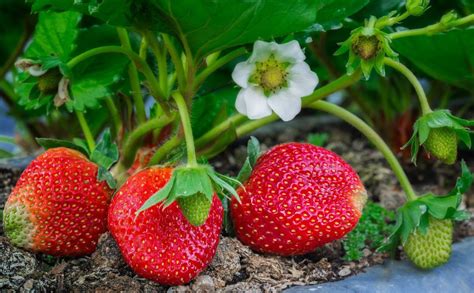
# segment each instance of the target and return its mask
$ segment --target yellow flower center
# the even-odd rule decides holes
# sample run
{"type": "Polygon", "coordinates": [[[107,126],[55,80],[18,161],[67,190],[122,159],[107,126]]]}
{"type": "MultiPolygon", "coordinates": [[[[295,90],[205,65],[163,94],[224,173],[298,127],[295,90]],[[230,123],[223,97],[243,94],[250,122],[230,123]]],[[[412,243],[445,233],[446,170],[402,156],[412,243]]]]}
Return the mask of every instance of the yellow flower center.
{"type": "Polygon", "coordinates": [[[277,88],[283,83],[284,79],[284,75],[285,73],[278,67],[271,67],[262,73],[261,78],[261,82],[264,88],[273,89],[277,88]]]}
{"type": "Polygon", "coordinates": [[[286,78],[288,74],[286,70],[288,64],[278,62],[272,54],[266,61],[256,62],[256,69],[254,73],[250,77],[249,81],[260,86],[264,91],[265,95],[269,96],[269,95],[286,86],[287,84],[286,78]]]}

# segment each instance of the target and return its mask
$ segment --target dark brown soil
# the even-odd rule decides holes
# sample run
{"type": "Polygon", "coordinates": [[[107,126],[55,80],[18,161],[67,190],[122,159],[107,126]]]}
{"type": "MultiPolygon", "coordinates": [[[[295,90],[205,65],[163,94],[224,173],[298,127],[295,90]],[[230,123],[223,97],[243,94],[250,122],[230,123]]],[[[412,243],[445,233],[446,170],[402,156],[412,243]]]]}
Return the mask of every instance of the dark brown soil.
{"type": "MultiPolygon", "coordinates": [[[[359,262],[348,262],[341,260],[344,253],[340,241],[329,244],[308,255],[288,258],[255,254],[233,237],[223,236],[212,264],[195,280],[190,285],[170,288],[166,288],[135,275],[124,262],[112,237],[107,233],[101,237],[97,250],[92,256],[73,259],[55,259],[48,256],[31,254],[11,246],[0,229],[0,290],[19,290],[41,292],[48,291],[71,292],[166,292],[211,291],[240,292],[269,292],[280,291],[291,286],[313,284],[337,280],[363,271],[370,266],[383,263],[388,256],[367,249],[363,250],[364,256],[359,262]]],[[[314,129],[315,123],[300,122],[290,124],[278,125],[264,133],[256,133],[264,148],[283,142],[294,141],[304,141],[307,133],[313,131],[327,131],[331,137],[326,147],[341,155],[357,170],[367,189],[371,199],[390,209],[394,209],[404,202],[404,197],[395,177],[379,152],[375,151],[366,141],[346,127],[332,124],[323,128],[314,129]]],[[[406,168],[415,188],[420,194],[429,191],[442,194],[451,189],[459,172],[459,166],[446,166],[431,162],[425,163],[421,162],[417,168],[407,164],[406,168]]],[[[238,171],[245,157],[245,140],[236,143],[227,151],[211,162],[220,172],[234,174],[238,171]]],[[[0,170],[0,207],[3,208],[3,203],[19,173],[18,171],[0,170]]],[[[456,225],[455,240],[474,235],[474,219],[456,225]]],[[[474,190],[466,194],[464,205],[474,212],[474,190]]],[[[471,168],[474,166],[472,152],[465,157],[471,168]]]]}

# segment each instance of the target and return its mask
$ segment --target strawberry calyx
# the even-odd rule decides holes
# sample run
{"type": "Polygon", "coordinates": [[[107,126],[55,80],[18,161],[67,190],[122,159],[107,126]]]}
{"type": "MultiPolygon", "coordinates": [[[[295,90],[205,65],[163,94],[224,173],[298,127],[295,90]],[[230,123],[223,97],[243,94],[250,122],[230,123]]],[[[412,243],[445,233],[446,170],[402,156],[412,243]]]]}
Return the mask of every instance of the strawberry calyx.
{"type": "Polygon", "coordinates": [[[461,176],[457,180],[455,187],[447,195],[436,195],[432,193],[428,193],[404,204],[404,205],[397,210],[396,223],[392,233],[385,242],[378,250],[383,251],[395,252],[399,244],[405,245],[410,235],[416,232],[426,236],[430,228],[430,217],[439,220],[446,220],[461,221],[469,219],[470,215],[467,211],[458,209],[462,201],[462,197],[471,187],[473,179],[473,175],[469,170],[465,162],[462,161],[461,166],[462,172],[461,176]]]}
{"type": "Polygon", "coordinates": [[[110,188],[115,189],[117,184],[117,183],[113,176],[109,170],[118,161],[119,155],[118,147],[112,140],[110,131],[108,128],[103,134],[102,138],[93,150],[90,150],[85,140],[75,138],[71,141],[46,138],[36,138],[36,141],[46,150],[53,148],[64,147],[75,150],[83,154],[90,160],[98,165],[97,179],[99,182],[106,181],[110,188]]]}
{"type": "Polygon", "coordinates": [[[197,165],[196,167],[182,166],[175,168],[171,177],[167,184],[147,200],[136,213],[136,216],[155,205],[160,204],[164,210],[174,202],[177,201],[183,214],[192,225],[196,226],[203,225],[207,220],[213,197],[216,192],[223,198],[233,196],[240,200],[236,190],[232,184],[240,184],[237,180],[218,173],[209,165],[197,165]]]}
{"type": "Polygon", "coordinates": [[[381,76],[385,76],[384,60],[385,56],[394,60],[398,60],[398,54],[390,48],[391,39],[388,34],[378,29],[376,24],[385,20],[381,18],[378,20],[373,16],[366,22],[365,26],[360,27],[353,30],[350,37],[345,41],[340,44],[340,48],[333,55],[341,55],[347,52],[350,54],[346,65],[347,74],[350,75],[354,73],[356,69],[360,66],[365,78],[369,79],[373,67],[381,76]]]}
{"type": "Polygon", "coordinates": [[[456,161],[457,153],[458,140],[461,140],[468,148],[472,147],[470,134],[474,132],[469,128],[474,126],[474,121],[460,118],[451,114],[449,110],[442,109],[431,112],[420,117],[415,123],[413,127],[413,134],[409,140],[401,149],[411,146],[411,159],[415,166],[420,146],[424,146],[425,150],[431,155],[447,164],[452,164],[456,161]]]}

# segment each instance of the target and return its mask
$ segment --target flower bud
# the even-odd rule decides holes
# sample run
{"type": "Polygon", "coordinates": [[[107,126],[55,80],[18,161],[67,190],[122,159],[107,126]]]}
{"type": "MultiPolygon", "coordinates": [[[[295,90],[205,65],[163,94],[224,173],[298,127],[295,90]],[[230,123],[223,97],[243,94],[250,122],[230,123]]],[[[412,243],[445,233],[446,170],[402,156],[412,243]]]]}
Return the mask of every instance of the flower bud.
{"type": "Polygon", "coordinates": [[[458,14],[454,11],[453,10],[442,16],[440,22],[443,26],[447,27],[451,26],[451,23],[457,19],[458,19],[458,14]]]}
{"type": "Polygon", "coordinates": [[[419,16],[423,14],[428,8],[428,6],[430,2],[429,0],[408,0],[406,3],[406,8],[409,13],[414,16],[419,16]]]}

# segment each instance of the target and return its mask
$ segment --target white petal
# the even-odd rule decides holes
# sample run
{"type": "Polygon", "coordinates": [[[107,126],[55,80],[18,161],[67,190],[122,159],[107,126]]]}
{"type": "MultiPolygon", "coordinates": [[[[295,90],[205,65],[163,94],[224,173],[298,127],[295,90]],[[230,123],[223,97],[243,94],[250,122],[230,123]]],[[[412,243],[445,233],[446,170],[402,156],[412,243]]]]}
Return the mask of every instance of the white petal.
{"type": "Polygon", "coordinates": [[[30,66],[27,71],[33,76],[38,77],[46,73],[48,71],[42,69],[41,65],[37,64],[30,66]]]}
{"type": "Polygon", "coordinates": [[[293,40],[293,41],[283,44],[278,45],[277,49],[275,52],[275,57],[280,61],[293,63],[300,62],[306,59],[304,53],[299,44],[296,40],[293,40]]]}
{"type": "Polygon", "coordinates": [[[247,116],[247,108],[245,103],[244,94],[241,92],[245,91],[245,89],[241,89],[238,94],[236,99],[235,106],[238,112],[243,115],[247,116]]]}
{"type": "Polygon", "coordinates": [[[284,121],[289,121],[293,119],[301,110],[301,106],[302,102],[300,97],[296,97],[292,95],[287,91],[284,90],[272,96],[268,99],[268,103],[273,111],[284,121]]]}
{"type": "Polygon", "coordinates": [[[232,78],[236,84],[243,88],[247,88],[248,86],[248,81],[250,76],[253,72],[255,69],[255,64],[250,63],[246,62],[239,62],[235,67],[232,73],[232,78]]]}
{"type": "Polygon", "coordinates": [[[248,62],[253,63],[267,60],[271,54],[272,54],[277,50],[279,45],[277,43],[273,42],[256,41],[254,44],[253,50],[252,54],[249,59],[248,62]]]}
{"type": "Polygon", "coordinates": [[[241,114],[245,115],[250,119],[259,119],[268,116],[272,114],[272,110],[267,103],[267,98],[263,93],[262,89],[255,87],[251,86],[251,87],[241,89],[237,97],[236,104],[236,108],[241,114]]]}
{"type": "Polygon", "coordinates": [[[319,81],[317,74],[311,71],[310,67],[304,62],[299,62],[292,66],[289,71],[288,78],[288,88],[291,93],[299,97],[303,97],[308,95],[312,93],[316,87],[319,81]]]}

